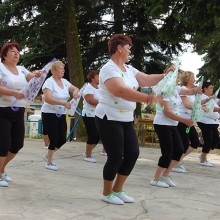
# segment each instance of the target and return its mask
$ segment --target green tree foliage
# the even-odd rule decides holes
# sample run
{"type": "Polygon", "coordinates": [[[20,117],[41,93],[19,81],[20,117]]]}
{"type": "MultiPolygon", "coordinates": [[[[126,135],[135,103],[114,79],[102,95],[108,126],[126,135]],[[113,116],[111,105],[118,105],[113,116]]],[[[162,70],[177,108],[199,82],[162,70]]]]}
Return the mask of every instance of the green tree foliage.
{"type": "Polygon", "coordinates": [[[194,23],[192,24],[195,31],[192,37],[192,42],[195,47],[195,50],[200,54],[205,54],[204,60],[206,64],[201,68],[200,75],[204,75],[206,79],[210,79],[214,84],[219,86],[220,72],[219,73],[220,67],[220,2],[216,0],[210,1],[200,0],[202,1],[197,1],[197,3],[192,6],[192,13],[191,18],[194,17],[194,23]]]}
{"type": "MultiPolygon", "coordinates": [[[[83,1],[75,0],[76,12],[75,11],[78,27],[78,31],[80,39],[80,48],[84,72],[85,76],[89,69],[98,68],[108,59],[107,46],[107,41],[113,33],[125,33],[132,37],[133,43],[133,51],[134,55],[130,62],[136,67],[148,73],[162,72],[166,64],[170,61],[173,52],[177,52],[179,48],[178,44],[169,43],[172,33],[169,34],[161,40],[161,36],[158,28],[157,17],[151,14],[149,1],[145,0],[134,0],[130,1],[124,0],[112,0],[108,1],[94,0],[83,1]],[[107,15],[111,18],[105,19],[107,15]]],[[[65,8],[72,4],[70,0],[64,0],[60,1],[56,0],[52,1],[32,0],[33,1],[11,0],[5,0],[1,9],[1,42],[9,40],[17,40],[25,50],[22,62],[26,67],[40,67],[47,62],[53,57],[66,61],[67,54],[66,47],[66,36],[65,8]]]]}
{"type": "Polygon", "coordinates": [[[108,58],[107,43],[108,39],[115,33],[125,33],[131,37],[133,42],[132,50],[133,54],[130,63],[137,68],[147,73],[161,73],[165,67],[172,59],[174,55],[177,56],[182,50],[182,45],[188,43],[192,43],[196,51],[200,54],[206,54],[205,59],[205,64],[201,71],[206,74],[207,78],[214,80],[219,78],[218,74],[220,50],[219,42],[220,12],[218,0],[209,1],[205,0],[186,1],[146,0],[111,0],[107,1],[99,0],[60,0],[47,1],[41,0],[32,0],[28,1],[20,0],[3,0],[0,5],[0,43],[10,40],[17,40],[23,49],[22,64],[30,68],[40,68],[46,63],[54,57],[58,58],[68,64],[67,73],[70,72],[66,76],[80,88],[83,80],[82,71],[85,76],[90,69],[99,69],[108,58]]]}
{"type": "MultiPolygon", "coordinates": [[[[206,0],[184,1],[173,1],[159,0],[156,4],[153,0],[148,2],[151,4],[151,13],[155,16],[157,15],[159,20],[162,21],[162,25],[160,29],[162,38],[167,33],[172,32],[173,35],[169,41],[169,42],[174,41],[178,42],[189,43],[194,46],[194,51],[201,55],[205,55],[203,59],[204,59],[205,63],[201,69],[199,75],[204,75],[207,80],[211,80],[215,84],[219,84],[219,80],[220,76],[219,72],[220,66],[220,1],[216,0],[210,1],[206,0]]],[[[169,48],[165,43],[165,48],[169,48]]]]}

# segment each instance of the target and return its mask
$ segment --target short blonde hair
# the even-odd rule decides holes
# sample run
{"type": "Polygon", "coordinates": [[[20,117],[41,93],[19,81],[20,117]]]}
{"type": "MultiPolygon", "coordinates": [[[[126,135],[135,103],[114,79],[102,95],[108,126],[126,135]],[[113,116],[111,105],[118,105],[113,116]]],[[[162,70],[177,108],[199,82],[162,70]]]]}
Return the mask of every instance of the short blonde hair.
{"type": "Polygon", "coordinates": [[[180,78],[181,82],[181,85],[186,86],[188,82],[193,75],[194,78],[194,73],[190,71],[183,71],[181,75],[181,80],[180,78]]]}
{"type": "Polygon", "coordinates": [[[52,72],[57,69],[58,66],[63,66],[64,67],[65,66],[63,62],[61,61],[56,61],[52,64],[51,71],[52,72]]]}

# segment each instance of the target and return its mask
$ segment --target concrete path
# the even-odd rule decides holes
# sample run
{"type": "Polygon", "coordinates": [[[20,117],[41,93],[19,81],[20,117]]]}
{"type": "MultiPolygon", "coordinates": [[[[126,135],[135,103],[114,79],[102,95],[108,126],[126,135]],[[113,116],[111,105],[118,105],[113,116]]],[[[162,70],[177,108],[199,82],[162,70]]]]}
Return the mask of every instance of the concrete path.
{"type": "Polygon", "coordinates": [[[220,155],[212,154],[208,157],[210,161],[216,165],[212,168],[200,167],[197,153],[193,153],[185,159],[185,165],[188,169],[188,173],[184,174],[173,173],[172,177],[178,187],[165,189],[154,187],[149,184],[153,176],[160,153],[159,149],[147,148],[141,148],[140,156],[132,173],[127,181],[124,189],[135,199],[135,203],[131,204],[125,204],[121,206],[111,205],[100,200],[102,188],[102,170],[106,157],[99,154],[103,146],[99,145],[94,151],[94,156],[98,162],[94,164],[84,161],[82,155],[85,149],[85,143],[79,142],[69,142],[64,145],[62,149],[58,151],[55,157],[55,161],[59,168],[58,172],[45,169],[45,163],[42,159],[43,154],[47,151],[43,148],[43,140],[26,139],[24,148],[20,152],[7,168],[8,175],[13,178],[13,182],[7,187],[0,187],[0,193],[1,197],[0,204],[0,220],[95,220],[167,220],[220,220],[220,155]]]}

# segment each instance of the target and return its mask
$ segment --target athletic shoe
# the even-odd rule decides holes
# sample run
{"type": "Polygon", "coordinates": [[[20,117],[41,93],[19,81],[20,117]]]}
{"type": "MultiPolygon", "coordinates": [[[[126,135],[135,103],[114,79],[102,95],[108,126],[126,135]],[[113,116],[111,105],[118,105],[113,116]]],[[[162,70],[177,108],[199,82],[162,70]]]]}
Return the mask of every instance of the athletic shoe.
{"type": "Polygon", "coordinates": [[[96,161],[92,156],[90,157],[85,157],[84,160],[88,162],[95,163],[96,163],[96,161]]]}
{"type": "Polygon", "coordinates": [[[12,182],[12,178],[9,177],[7,173],[3,173],[2,175],[2,179],[6,181],[7,182],[12,182]]]}
{"type": "Polygon", "coordinates": [[[126,192],[121,190],[120,192],[114,192],[115,197],[116,196],[124,202],[127,203],[134,203],[134,199],[132,197],[128,196],[126,192]]]}
{"type": "Polygon", "coordinates": [[[211,167],[213,167],[213,164],[209,162],[207,160],[204,162],[199,164],[202,166],[211,167]]]}
{"type": "Polygon", "coordinates": [[[8,183],[3,179],[1,177],[0,182],[0,187],[8,187],[8,183]]]}
{"type": "Polygon", "coordinates": [[[112,193],[106,196],[102,195],[101,200],[111,204],[119,205],[123,205],[124,203],[121,199],[116,196],[115,193],[112,193]]]}
{"type": "Polygon", "coordinates": [[[180,162],[178,166],[179,167],[184,170],[187,171],[184,165],[183,166],[183,162],[180,162]]]}
{"type": "Polygon", "coordinates": [[[166,176],[166,177],[162,175],[161,174],[161,179],[165,182],[171,187],[175,187],[176,186],[174,182],[172,180],[170,176],[166,176]]]}
{"type": "Polygon", "coordinates": [[[155,186],[165,188],[169,188],[169,185],[161,179],[157,180],[151,180],[150,184],[153,186],[155,186]]]}
{"type": "Polygon", "coordinates": [[[58,169],[57,165],[52,163],[48,164],[47,163],[45,167],[50,170],[57,171],[58,169]]]}
{"type": "Polygon", "coordinates": [[[107,156],[107,153],[102,151],[99,153],[103,156],[107,156]]]}
{"type": "Polygon", "coordinates": [[[188,172],[187,171],[179,166],[172,168],[171,172],[184,173],[188,172]]]}

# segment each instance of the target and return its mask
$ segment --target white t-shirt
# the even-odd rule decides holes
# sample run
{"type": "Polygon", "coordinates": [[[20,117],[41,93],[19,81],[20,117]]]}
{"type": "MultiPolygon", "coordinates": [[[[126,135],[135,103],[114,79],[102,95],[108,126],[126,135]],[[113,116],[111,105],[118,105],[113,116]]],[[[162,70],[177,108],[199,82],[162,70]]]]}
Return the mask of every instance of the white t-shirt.
{"type": "MultiPolygon", "coordinates": [[[[157,103],[156,113],[153,123],[155,124],[162,125],[177,126],[178,122],[178,121],[173,120],[164,115],[163,108],[158,104],[157,103]]],[[[179,115],[179,106],[181,105],[182,101],[177,90],[176,91],[175,96],[169,97],[170,98],[165,98],[162,100],[169,102],[170,109],[176,114],[179,115]]]]}
{"type": "MultiPolygon", "coordinates": [[[[179,108],[179,115],[182,117],[186,118],[191,119],[192,110],[185,108],[183,102],[182,102],[179,108]]],[[[190,104],[193,105],[195,101],[195,95],[179,95],[182,97],[187,97],[190,104]]],[[[183,89],[187,89],[187,87],[183,86],[182,87],[183,89]]]]}
{"type": "MultiPolygon", "coordinates": [[[[62,101],[66,102],[69,98],[70,97],[69,90],[69,89],[72,84],[65,79],[62,78],[61,80],[63,84],[64,88],[59,87],[55,81],[52,76],[46,80],[42,87],[42,90],[47,89],[51,90],[51,96],[56,99],[62,101]]],[[[44,102],[41,109],[42,112],[47,113],[66,114],[65,109],[66,108],[62,105],[52,105],[44,101],[44,102]]]]}
{"type": "Polygon", "coordinates": [[[96,106],[90,104],[86,101],[84,97],[89,94],[93,95],[95,99],[99,101],[100,97],[99,89],[94,87],[89,83],[88,83],[83,91],[83,94],[82,95],[84,99],[83,101],[83,105],[82,116],[86,116],[85,115],[88,117],[95,117],[95,110],[96,106]]]}
{"type": "MultiPolygon", "coordinates": [[[[219,113],[217,112],[212,112],[212,114],[204,112],[202,116],[198,121],[199,122],[206,124],[219,124],[219,113]]],[[[210,97],[204,94],[202,94],[201,99],[202,100],[208,98],[210,97]]],[[[219,107],[217,103],[215,101],[214,106],[215,107],[219,107]]]]}
{"type": "Polygon", "coordinates": [[[99,117],[99,118],[103,118],[106,114],[108,120],[121,121],[126,122],[133,121],[134,119],[133,113],[136,107],[136,102],[128,101],[119,97],[117,97],[110,93],[104,83],[108,79],[117,77],[122,79],[127,87],[132,88],[136,90],[139,86],[138,82],[135,77],[136,75],[139,71],[131,66],[129,65],[124,65],[126,72],[122,72],[116,64],[110,59],[100,70],[99,79],[100,99],[98,104],[95,110],[95,115],[99,117]]]}
{"type": "MultiPolygon", "coordinates": [[[[18,91],[22,91],[25,87],[27,83],[26,77],[30,72],[25,67],[21,66],[16,66],[16,67],[18,71],[18,75],[16,75],[11,72],[5,67],[3,63],[0,63],[0,82],[1,86],[6,87],[6,88],[18,91]]],[[[0,94],[0,107],[12,107],[10,106],[19,107],[23,107],[25,106],[26,102],[24,99],[18,100],[13,96],[9,96],[0,94]]]]}

